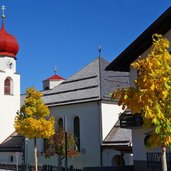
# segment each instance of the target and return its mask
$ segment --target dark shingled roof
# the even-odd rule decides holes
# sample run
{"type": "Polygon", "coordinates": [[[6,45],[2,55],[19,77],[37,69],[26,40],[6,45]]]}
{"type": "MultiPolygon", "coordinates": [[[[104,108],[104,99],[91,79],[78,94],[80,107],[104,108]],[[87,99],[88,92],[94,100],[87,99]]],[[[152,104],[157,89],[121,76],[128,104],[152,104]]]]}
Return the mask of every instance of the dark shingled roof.
{"type": "Polygon", "coordinates": [[[128,145],[132,144],[132,133],[131,129],[121,128],[118,126],[118,122],[120,121],[118,121],[111,130],[105,139],[103,143],[114,143],[116,145],[128,145]]]}
{"type": "Polygon", "coordinates": [[[165,35],[171,28],[171,7],[169,7],[160,17],[143,32],[135,41],[131,44],[116,58],[106,67],[106,70],[120,71],[124,71],[129,72],[130,70],[130,64],[134,61],[146,50],[151,46],[152,42],[152,35],[156,33],[165,35]]]}
{"type": "Polygon", "coordinates": [[[24,137],[19,135],[15,132],[13,133],[5,140],[0,144],[0,152],[21,152],[23,151],[22,147],[23,148],[24,141],[24,137]]]}
{"type": "Polygon", "coordinates": [[[109,66],[109,62],[102,58],[98,58],[92,62],[73,75],[51,90],[42,93],[44,94],[43,99],[45,103],[49,106],[54,105],[62,105],[67,104],[85,102],[90,101],[105,100],[109,102],[110,98],[109,94],[114,91],[115,88],[119,85],[121,86],[119,87],[124,87],[128,86],[129,82],[129,73],[125,72],[116,72],[106,71],[105,69],[108,64],[109,66]]]}
{"type": "Polygon", "coordinates": [[[121,128],[118,126],[119,121],[118,121],[111,130],[103,142],[102,145],[103,148],[112,148],[116,150],[121,151],[128,153],[132,153],[132,131],[131,129],[121,128]]]}

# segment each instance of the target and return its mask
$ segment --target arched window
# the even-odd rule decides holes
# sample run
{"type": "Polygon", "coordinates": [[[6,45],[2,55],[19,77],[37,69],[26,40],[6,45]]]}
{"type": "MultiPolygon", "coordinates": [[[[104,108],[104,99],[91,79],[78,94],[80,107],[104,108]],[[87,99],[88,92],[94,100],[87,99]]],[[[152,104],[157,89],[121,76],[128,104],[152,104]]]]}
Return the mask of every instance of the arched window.
{"type": "Polygon", "coordinates": [[[79,152],[80,150],[80,121],[78,116],[77,115],[74,119],[74,135],[76,139],[76,144],[79,152]]]}
{"type": "Polygon", "coordinates": [[[12,82],[11,78],[7,77],[4,82],[4,93],[5,95],[9,95],[12,94],[12,82]]]}
{"type": "Polygon", "coordinates": [[[63,119],[61,118],[59,118],[58,123],[58,128],[62,130],[63,130],[64,127],[62,126],[64,126],[63,121],[63,119]]]}

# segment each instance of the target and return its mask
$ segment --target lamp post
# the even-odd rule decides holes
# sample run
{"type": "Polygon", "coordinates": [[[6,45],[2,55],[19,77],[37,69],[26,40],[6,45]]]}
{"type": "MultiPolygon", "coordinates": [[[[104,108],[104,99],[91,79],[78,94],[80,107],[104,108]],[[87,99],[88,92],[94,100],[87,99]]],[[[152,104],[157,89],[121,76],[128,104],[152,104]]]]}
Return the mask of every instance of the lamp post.
{"type": "Polygon", "coordinates": [[[65,115],[64,119],[64,123],[65,135],[65,171],[69,170],[68,169],[68,162],[67,149],[67,118],[65,115]]]}
{"type": "Polygon", "coordinates": [[[25,171],[28,171],[28,159],[27,161],[28,155],[28,143],[29,139],[25,137],[24,148],[24,163],[25,171]]]}

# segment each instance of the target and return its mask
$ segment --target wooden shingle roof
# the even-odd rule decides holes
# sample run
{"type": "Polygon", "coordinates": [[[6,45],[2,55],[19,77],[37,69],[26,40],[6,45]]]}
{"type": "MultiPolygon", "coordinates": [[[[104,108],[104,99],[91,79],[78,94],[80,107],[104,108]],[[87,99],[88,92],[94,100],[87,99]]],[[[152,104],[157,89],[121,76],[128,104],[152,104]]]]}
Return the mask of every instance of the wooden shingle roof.
{"type": "Polygon", "coordinates": [[[13,132],[9,137],[0,144],[0,152],[22,152],[24,147],[23,148],[24,142],[24,137],[20,135],[19,135],[15,132],[13,132]]]}

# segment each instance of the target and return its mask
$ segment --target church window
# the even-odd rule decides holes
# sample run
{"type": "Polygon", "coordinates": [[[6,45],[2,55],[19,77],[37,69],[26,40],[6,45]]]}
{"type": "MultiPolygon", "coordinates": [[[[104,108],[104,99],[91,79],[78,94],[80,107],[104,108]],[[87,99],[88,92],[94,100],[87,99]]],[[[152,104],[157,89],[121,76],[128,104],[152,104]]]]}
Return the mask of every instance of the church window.
{"type": "Polygon", "coordinates": [[[4,94],[7,95],[11,95],[12,93],[12,79],[8,77],[7,77],[4,82],[4,94]]]}
{"type": "Polygon", "coordinates": [[[59,118],[58,123],[58,128],[63,130],[63,125],[64,127],[63,120],[62,118],[61,118],[59,118]]]}
{"type": "Polygon", "coordinates": [[[74,134],[76,141],[76,143],[78,151],[80,151],[80,121],[78,116],[77,115],[74,119],[74,134]]]}

